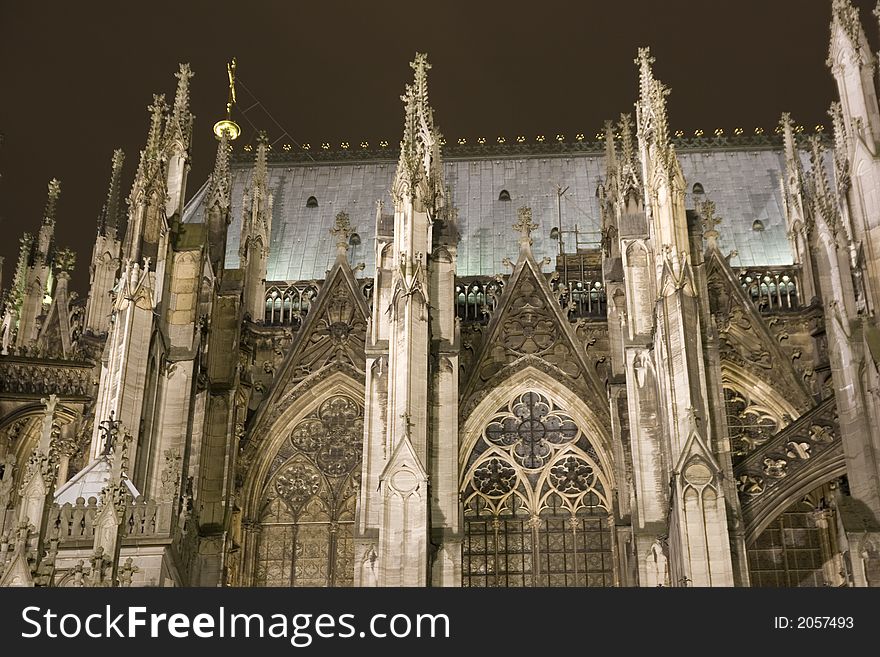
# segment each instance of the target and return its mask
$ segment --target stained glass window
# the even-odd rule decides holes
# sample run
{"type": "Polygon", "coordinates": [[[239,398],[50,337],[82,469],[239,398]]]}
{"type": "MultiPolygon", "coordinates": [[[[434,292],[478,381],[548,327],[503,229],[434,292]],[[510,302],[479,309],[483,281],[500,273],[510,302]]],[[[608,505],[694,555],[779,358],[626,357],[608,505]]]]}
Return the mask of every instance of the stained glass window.
{"type": "Polygon", "coordinates": [[[471,587],[584,586],[613,586],[612,540],[607,493],[609,488],[594,448],[575,420],[542,394],[530,391],[517,396],[497,412],[484,429],[468,460],[463,490],[465,531],[462,567],[463,585],[471,587]]]}
{"type": "Polygon", "coordinates": [[[265,490],[255,582],[259,586],[351,586],[353,582],[353,526],[355,505],[359,488],[363,433],[363,410],[359,404],[347,396],[338,395],[329,398],[295,426],[273,461],[265,490]]]}

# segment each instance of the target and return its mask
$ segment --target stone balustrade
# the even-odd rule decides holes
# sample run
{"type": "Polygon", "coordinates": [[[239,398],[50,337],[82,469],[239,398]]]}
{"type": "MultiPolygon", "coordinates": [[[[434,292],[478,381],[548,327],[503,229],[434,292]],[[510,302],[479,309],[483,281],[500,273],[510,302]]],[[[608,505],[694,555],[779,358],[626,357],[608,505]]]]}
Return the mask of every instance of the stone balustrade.
{"type": "MultiPolygon", "coordinates": [[[[120,532],[127,539],[152,538],[168,537],[171,533],[172,504],[168,502],[158,503],[140,496],[134,499],[128,498],[122,517],[120,532]]],[[[53,505],[49,512],[48,527],[57,529],[61,543],[79,540],[92,540],[94,536],[94,521],[100,509],[97,498],[93,497],[86,500],[80,497],[75,504],[53,505]]]]}

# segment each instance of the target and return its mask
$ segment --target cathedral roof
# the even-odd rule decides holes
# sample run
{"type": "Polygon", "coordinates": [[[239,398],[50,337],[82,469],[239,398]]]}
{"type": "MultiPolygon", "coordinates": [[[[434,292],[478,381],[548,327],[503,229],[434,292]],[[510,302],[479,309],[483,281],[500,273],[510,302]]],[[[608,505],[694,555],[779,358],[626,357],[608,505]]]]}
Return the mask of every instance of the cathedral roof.
{"type": "MultiPolygon", "coordinates": [[[[576,227],[580,247],[599,248],[601,219],[595,190],[606,169],[602,153],[569,152],[468,157],[444,157],[444,174],[458,218],[461,237],[458,247],[458,276],[489,276],[506,272],[503,258],[516,258],[518,235],[510,229],[519,207],[528,204],[539,227],[533,234],[535,258],[555,257],[559,246],[549,233],[557,224],[557,185],[568,188],[562,200],[562,226],[566,252],[574,252],[576,227]],[[507,190],[511,201],[498,200],[502,190],[507,190]]],[[[352,263],[365,262],[367,277],[374,271],[374,245],[376,201],[383,200],[386,214],[392,210],[390,191],[397,163],[390,151],[388,158],[359,161],[351,156],[334,161],[303,161],[303,157],[274,157],[269,164],[269,187],[274,197],[270,252],[267,275],[268,281],[321,280],[332,265],[337,251],[330,231],[337,212],[346,211],[361,242],[349,251],[352,263]]],[[[759,147],[680,150],[678,154],[687,184],[687,207],[694,207],[692,189],[698,182],[722,219],[719,243],[723,252],[736,250],[739,254],[730,261],[733,267],[786,265],[792,262],[784,215],[780,184],[785,168],[782,148],[759,147]],[[752,230],[757,219],[764,226],[762,231],[752,230]]],[[[237,158],[232,167],[232,222],[228,233],[226,266],[238,267],[243,195],[252,173],[252,155],[237,158]]],[[[184,222],[203,222],[207,184],[198,191],[185,210],[184,222]]]]}

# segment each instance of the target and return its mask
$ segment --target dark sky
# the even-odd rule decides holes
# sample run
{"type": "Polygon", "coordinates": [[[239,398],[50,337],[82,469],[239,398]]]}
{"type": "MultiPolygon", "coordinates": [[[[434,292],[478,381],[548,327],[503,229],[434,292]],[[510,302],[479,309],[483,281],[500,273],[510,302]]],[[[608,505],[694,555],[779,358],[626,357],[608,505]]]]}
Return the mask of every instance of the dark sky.
{"type": "MultiPolygon", "coordinates": [[[[634,59],[638,46],[650,45],[657,60],[655,74],[673,89],[669,104],[672,130],[762,128],[771,131],[785,110],[806,126],[829,123],[825,113],[836,90],[826,65],[831,0],[722,0],[481,2],[477,0],[436,2],[206,2],[194,0],[22,2],[4,0],[0,6],[0,181],[0,255],[5,256],[3,285],[11,283],[21,231],[38,229],[50,177],[62,180],[56,240],[79,251],[73,286],[84,292],[96,221],[106,193],[112,149],[120,147],[127,153],[124,188],[128,192],[148,125],[147,107],[156,91],[173,99],[177,62],[190,62],[193,68],[194,151],[188,192],[195,193],[210,171],[216,149],[210,127],[222,115],[227,94],[225,61],[236,56],[240,81],[299,143],[399,141],[402,128],[401,92],[412,76],[408,64],[416,50],[426,51],[433,66],[429,85],[436,121],[447,139],[547,134],[597,133],[603,121],[631,108],[638,90],[634,59]]],[[[258,107],[246,115],[274,141],[283,134],[258,107]]],[[[864,25],[873,44],[878,30],[872,0],[859,0],[864,25]]],[[[255,100],[240,86],[239,105],[244,110],[255,100]]],[[[238,147],[253,137],[253,129],[239,116],[245,132],[238,147]]]]}

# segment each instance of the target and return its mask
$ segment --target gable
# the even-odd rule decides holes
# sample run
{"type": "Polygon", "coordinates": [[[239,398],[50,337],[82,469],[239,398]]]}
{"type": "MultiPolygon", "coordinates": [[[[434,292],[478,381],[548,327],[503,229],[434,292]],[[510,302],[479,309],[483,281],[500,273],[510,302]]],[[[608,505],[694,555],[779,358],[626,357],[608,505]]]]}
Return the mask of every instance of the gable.
{"type": "Polygon", "coordinates": [[[521,257],[483,335],[479,350],[468,371],[462,373],[461,408],[469,408],[468,400],[483,389],[494,387],[500,377],[505,378],[520,368],[542,363],[562,385],[580,392],[590,406],[601,418],[608,413],[605,392],[594,371],[588,365],[572,329],[546,279],[529,253],[521,257]]]}

